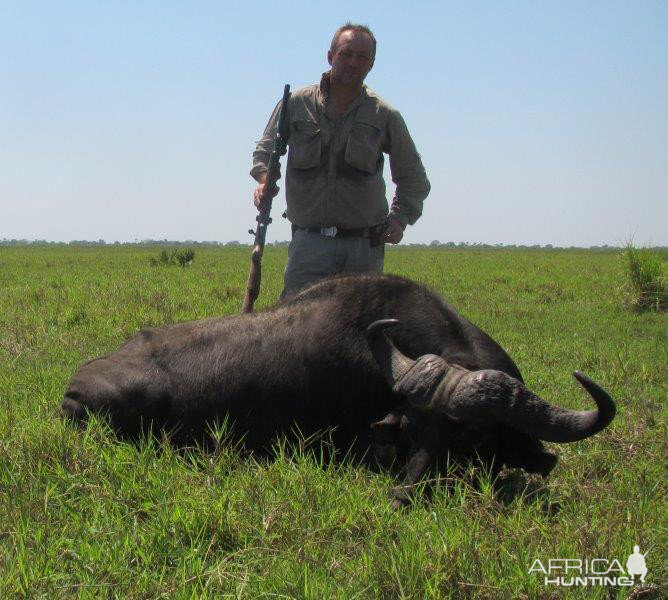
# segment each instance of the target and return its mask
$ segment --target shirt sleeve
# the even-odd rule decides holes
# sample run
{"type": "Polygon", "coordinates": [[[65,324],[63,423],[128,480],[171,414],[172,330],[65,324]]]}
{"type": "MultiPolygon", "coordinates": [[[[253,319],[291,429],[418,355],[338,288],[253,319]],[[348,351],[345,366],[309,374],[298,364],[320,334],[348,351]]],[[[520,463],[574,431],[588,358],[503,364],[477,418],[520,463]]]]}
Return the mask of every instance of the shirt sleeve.
{"type": "Polygon", "coordinates": [[[268,170],[268,166],[270,155],[274,148],[274,142],[277,130],[280,111],[282,101],[279,101],[274,109],[261,138],[256,144],[256,148],[252,156],[253,162],[250,174],[254,179],[258,180],[259,176],[268,170]]]}
{"type": "Polygon", "coordinates": [[[390,214],[396,217],[404,227],[408,224],[413,225],[422,214],[423,202],[430,192],[430,183],[428,179],[419,154],[402,117],[397,111],[392,111],[388,118],[388,150],[392,179],[396,186],[396,193],[390,209],[390,214]]]}

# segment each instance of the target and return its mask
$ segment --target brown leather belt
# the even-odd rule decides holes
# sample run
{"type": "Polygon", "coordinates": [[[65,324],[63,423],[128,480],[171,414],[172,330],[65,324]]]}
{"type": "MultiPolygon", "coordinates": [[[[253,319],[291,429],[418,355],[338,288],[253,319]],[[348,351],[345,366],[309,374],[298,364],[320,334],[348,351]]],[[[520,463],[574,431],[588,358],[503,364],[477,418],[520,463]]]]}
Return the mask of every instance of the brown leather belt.
{"type": "Polygon", "coordinates": [[[328,237],[341,238],[360,237],[367,238],[371,235],[373,228],[365,227],[367,228],[360,228],[344,229],[333,226],[334,227],[302,227],[292,224],[292,231],[293,235],[296,230],[304,230],[313,233],[317,233],[328,237]]]}

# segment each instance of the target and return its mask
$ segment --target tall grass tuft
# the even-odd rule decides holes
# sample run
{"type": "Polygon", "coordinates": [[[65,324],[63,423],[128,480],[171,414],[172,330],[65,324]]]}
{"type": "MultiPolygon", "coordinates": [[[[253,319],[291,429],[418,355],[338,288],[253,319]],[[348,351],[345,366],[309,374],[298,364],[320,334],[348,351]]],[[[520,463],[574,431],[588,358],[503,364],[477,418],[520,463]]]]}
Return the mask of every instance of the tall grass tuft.
{"type": "Polygon", "coordinates": [[[623,258],[628,277],[629,303],[635,309],[640,311],[647,310],[666,310],[668,306],[668,289],[665,272],[663,257],[657,252],[647,248],[635,248],[630,242],[623,251],[623,258]]]}
{"type": "Polygon", "coordinates": [[[195,251],[189,248],[184,250],[173,249],[169,250],[163,249],[157,258],[153,257],[149,257],[149,263],[153,266],[163,266],[178,265],[182,267],[186,267],[191,265],[194,259],[195,251]]]}
{"type": "Polygon", "coordinates": [[[195,254],[194,250],[190,249],[184,249],[176,252],[176,260],[179,266],[183,267],[190,266],[194,259],[195,254]]]}

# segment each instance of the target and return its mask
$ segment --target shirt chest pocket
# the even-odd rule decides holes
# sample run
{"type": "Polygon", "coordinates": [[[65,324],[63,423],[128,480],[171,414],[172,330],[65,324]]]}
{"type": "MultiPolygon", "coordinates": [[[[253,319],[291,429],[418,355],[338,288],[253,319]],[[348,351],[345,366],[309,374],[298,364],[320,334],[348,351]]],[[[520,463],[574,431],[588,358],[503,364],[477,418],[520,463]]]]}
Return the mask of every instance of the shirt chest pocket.
{"type": "Polygon", "coordinates": [[[357,169],[370,174],[376,173],[378,166],[378,162],[381,152],[381,129],[376,125],[368,121],[359,120],[353,124],[346,144],[345,157],[345,162],[357,169]]]}
{"type": "Polygon", "coordinates": [[[319,165],[320,163],[322,139],[320,128],[316,122],[309,120],[296,120],[292,122],[292,129],[290,141],[290,155],[289,155],[291,166],[298,169],[309,169],[319,165]]]}

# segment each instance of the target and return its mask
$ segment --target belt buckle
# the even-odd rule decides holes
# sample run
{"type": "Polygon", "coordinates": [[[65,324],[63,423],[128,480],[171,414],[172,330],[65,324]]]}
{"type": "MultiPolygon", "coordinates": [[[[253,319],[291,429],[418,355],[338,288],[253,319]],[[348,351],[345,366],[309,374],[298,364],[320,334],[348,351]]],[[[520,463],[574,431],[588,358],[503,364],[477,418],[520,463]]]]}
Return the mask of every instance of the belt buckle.
{"type": "Polygon", "coordinates": [[[320,233],[325,236],[330,237],[336,237],[337,231],[337,227],[335,226],[331,226],[333,227],[323,227],[320,229],[320,233]]]}

